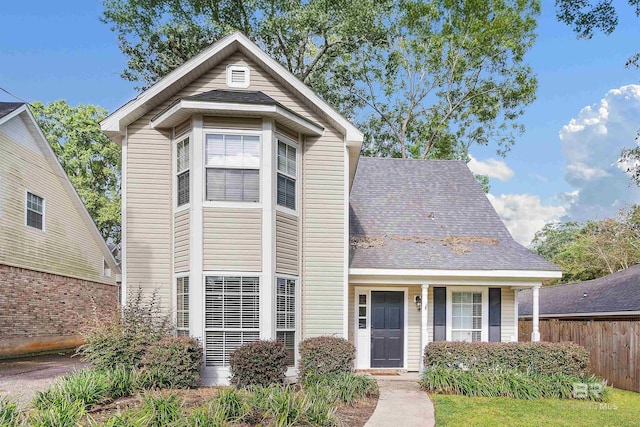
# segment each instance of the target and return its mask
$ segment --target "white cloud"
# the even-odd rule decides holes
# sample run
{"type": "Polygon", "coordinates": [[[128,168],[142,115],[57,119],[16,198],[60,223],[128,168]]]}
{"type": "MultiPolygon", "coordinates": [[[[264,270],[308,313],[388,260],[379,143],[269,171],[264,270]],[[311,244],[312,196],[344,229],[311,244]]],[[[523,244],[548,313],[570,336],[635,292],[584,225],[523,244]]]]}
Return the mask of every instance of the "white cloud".
{"type": "MultiPolygon", "coordinates": [[[[629,85],[608,91],[600,102],[584,108],[559,131],[563,154],[566,159],[565,179],[573,189],[570,196],[564,198],[568,218],[579,221],[610,216],[623,206],[640,201],[640,190],[631,184],[624,164],[619,164],[618,160],[621,149],[634,146],[636,134],[640,125],[640,85],[629,85]]],[[[558,199],[563,199],[561,194],[558,199]]]]}
{"type": "Polygon", "coordinates": [[[514,172],[504,161],[492,158],[484,161],[480,161],[470,155],[470,160],[468,164],[469,169],[476,175],[486,175],[491,178],[495,178],[506,182],[514,176],[514,172]]]}
{"type": "Polygon", "coordinates": [[[530,194],[503,194],[497,197],[488,193],[488,198],[512,235],[515,240],[525,246],[529,246],[536,232],[542,228],[545,224],[561,219],[566,213],[566,208],[563,206],[543,205],[539,196],[530,194]]]}

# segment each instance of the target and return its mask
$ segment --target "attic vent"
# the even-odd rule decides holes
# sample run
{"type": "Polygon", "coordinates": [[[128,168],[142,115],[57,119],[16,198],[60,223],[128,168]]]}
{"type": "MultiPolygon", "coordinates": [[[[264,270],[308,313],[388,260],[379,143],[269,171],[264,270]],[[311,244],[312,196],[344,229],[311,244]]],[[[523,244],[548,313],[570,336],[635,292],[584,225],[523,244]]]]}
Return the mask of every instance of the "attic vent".
{"type": "Polygon", "coordinates": [[[245,66],[235,65],[230,65],[227,69],[227,85],[230,87],[234,87],[245,88],[249,87],[250,81],[250,72],[249,68],[245,66]]]}

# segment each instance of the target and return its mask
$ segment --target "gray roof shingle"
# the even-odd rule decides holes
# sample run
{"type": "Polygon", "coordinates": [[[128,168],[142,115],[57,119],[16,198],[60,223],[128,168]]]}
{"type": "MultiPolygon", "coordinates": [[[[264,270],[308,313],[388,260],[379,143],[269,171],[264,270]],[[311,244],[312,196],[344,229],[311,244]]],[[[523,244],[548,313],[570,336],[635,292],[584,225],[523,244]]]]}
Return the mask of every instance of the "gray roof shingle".
{"type": "Polygon", "coordinates": [[[546,261],[514,241],[464,161],[450,161],[374,158],[361,157],[359,162],[350,196],[350,234],[352,239],[351,268],[478,270],[559,270],[557,266],[546,261]]]}
{"type": "MultiPolygon", "coordinates": [[[[633,311],[640,311],[640,265],[635,265],[631,267],[597,279],[576,283],[551,286],[541,288],[539,295],[539,311],[540,315],[633,311]]],[[[523,290],[518,293],[518,308],[520,316],[528,317],[532,315],[532,290],[523,290]]]]}
{"type": "Polygon", "coordinates": [[[14,111],[18,108],[25,104],[22,102],[0,102],[0,118],[2,118],[14,111]]]}

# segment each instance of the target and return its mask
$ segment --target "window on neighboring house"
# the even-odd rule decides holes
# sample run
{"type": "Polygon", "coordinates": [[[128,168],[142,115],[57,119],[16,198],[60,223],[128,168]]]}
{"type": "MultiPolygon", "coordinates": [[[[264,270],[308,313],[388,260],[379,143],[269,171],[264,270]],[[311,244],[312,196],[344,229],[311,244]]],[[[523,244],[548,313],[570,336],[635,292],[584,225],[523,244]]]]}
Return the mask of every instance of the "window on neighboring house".
{"type": "Polygon", "coordinates": [[[189,336],[189,277],[180,277],[176,279],[176,327],[178,336],[189,336]]]}
{"type": "Polygon", "coordinates": [[[255,135],[223,134],[206,134],[206,201],[260,202],[260,137],[255,135]]]}
{"type": "Polygon", "coordinates": [[[26,207],[26,224],[31,227],[41,230],[45,229],[44,228],[44,200],[43,198],[29,192],[27,192],[26,207]]]}
{"type": "Polygon", "coordinates": [[[189,175],[190,165],[189,142],[189,138],[187,138],[177,143],[176,150],[176,162],[177,184],[177,206],[181,206],[190,202],[190,192],[189,175]]]}
{"type": "Polygon", "coordinates": [[[205,286],[205,360],[206,366],[228,367],[231,352],[246,343],[260,340],[260,315],[259,294],[260,282],[258,277],[240,277],[212,276],[206,277],[205,286]]]}
{"type": "Polygon", "coordinates": [[[481,341],[482,337],[483,310],[482,303],[482,292],[451,292],[452,299],[451,306],[452,313],[451,341],[465,341],[470,342],[481,341]]]}
{"type": "Polygon", "coordinates": [[[278,150],[277,159],[278,163],[277,182],[277,204],[284,207],[294,210],[296,209],[296,181],[297,177],[296,173],[297,169],[296,160],[296,148],[282,141],[278,140],[278,150]]]}
{"type": "Polygon", "coordinates": [[[295,346],[296,324],[296,279],[277,278],[276,289],[276,339],[284,343],[288,351],[288,366],[295,366],[295,346]]]}

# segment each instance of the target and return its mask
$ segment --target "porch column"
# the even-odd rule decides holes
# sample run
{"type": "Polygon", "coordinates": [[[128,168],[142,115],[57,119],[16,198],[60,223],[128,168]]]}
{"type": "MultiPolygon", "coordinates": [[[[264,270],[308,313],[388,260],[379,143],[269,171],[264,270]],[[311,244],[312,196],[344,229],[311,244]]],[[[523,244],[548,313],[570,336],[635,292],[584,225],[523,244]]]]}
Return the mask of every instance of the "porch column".
{"type": "Polygon", "coordinates": [[[428,342],[428,292],[429,284],[422,284],[421,301],[421,339],[420,362],[420,371],[422,372],[424,369],[424,349],[428,342]]]}
{"type": "Polygon", "coordinates": [[[539,321],[539,293],[540,285],[535,285],[532,291],[533,297],[532,311],[533,315],[533,321],[531,339],[532,342],[540,342],[539,321]]]}

